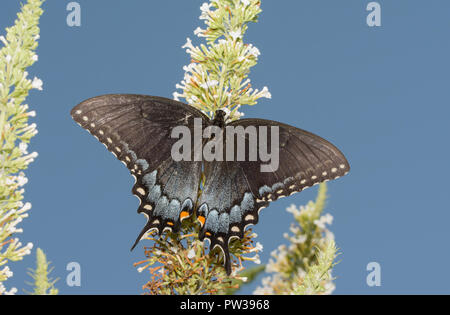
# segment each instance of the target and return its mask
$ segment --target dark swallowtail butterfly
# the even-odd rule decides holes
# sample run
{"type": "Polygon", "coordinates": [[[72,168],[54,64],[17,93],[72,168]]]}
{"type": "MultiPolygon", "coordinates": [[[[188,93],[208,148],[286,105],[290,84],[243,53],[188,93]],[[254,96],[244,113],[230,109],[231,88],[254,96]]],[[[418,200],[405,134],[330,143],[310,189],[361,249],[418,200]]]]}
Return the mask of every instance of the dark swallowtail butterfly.
{"type": "Polygon", "coordinates": [[[167,229],[176,232],[180,229],[181,222],[194,214],[201,225],[199,240],[209,239],[211,248],[218,246],[223,250],[226,270],[231,273],[231,264],[228,246],[231,238],[242,238],[247,225],[257,224],[260,210],[268,206],[270,202],[303,190],[316,184],[345,175],[349,170],[349,165],[343,154],[329,142],[309,132],[278,122],[259,119],[242,119],[227,123],[224,118],[224,112],[219,110],[212,120],[196,108],[177,101],[159,97],[140,95],[105,95],[86,100],[72,109],[71,114],[74,120],[98,139],[120,160],[125,164],[137,181],[131,190],[141,201],[138,212],[146,215],[148,221],[135,242],[133,249],[145,233],[151,230],[157,230],[160,234],[167,229]],[[279,126],[279,168],[272,172],[260,172],[261,160],[249,160],[247,151],[245,161],[185,161],[175,162],[171,156],[172,146],[179,140],[171,137],[172,129],[178,126],[185,126],[194,133],[194,120],[201,119],[203,128],[214,125],[223,128],[227,126],[255,126],[258,130],[262,127],[279,126]]]}

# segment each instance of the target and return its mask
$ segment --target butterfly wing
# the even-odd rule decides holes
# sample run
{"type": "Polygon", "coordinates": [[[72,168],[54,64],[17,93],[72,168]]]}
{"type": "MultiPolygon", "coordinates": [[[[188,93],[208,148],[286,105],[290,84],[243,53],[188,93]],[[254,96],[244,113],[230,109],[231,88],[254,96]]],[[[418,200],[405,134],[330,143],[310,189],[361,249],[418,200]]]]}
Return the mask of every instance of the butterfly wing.
{"type": "MultiPolygon", "coordinates": [[[[272,127],[278,128],[279,138],[279,167],[268,172],[261,172],[261,165],[269,162],[262,162],[258,154],[258,159],[252,162],[249,155],[249,149],[250,136],[246,133],[237,135],[234,142],[235,154],[239,136],[244,141],[246,150],[244,161],[238,161],[236,155],[234,161],[214,161],[205,163],[205,182],[199,201],[198,217],[202,225],[200,239],[207,238],[211,241],[211,248],[218,246],[223,250],[227,272],[231,273],[231,264],[228,249],[229,241],[234,237],[243,238],[246,226],[258,224],[259,211],[267,206],[270,202],[303,190],[316,184],[343,176],[350,170],[349,164],[343,154],[332,144],[320,137],[306,131],[284,124],[273,121],[256,119],[243,119],[231,123],[226,126],[255,127],[258,135],[262,127],[266,127],[268,136],[266,141],[269,152],[272,142],[270,131],[272,127]]],[[[224,136],[224,149],[228,139],[224,136]]]]}
{"type": "Polygon", "coordinates": [[[176,162],[172,159],[171,152],[172,146],[178,139],[171,138],[172,128],[179,126],[187,126],[193,135],[194,118],[201,118],[204,124],[208,123],[209,118],[198,110],[185,104],[172,100],[159,97],[140,95],[117,94],[95,97],[81,103],[72,109],[71,114],[74,120],[93,135],[101,142],[120,160],[125,164],[137,181],[131,190],[140,200],[138,212],[146,215],[148,221],[144,228],[139,235],[133,248],[146,232],[155,229],[160,233],[167,229],[175,232],[179,229],[181,221],[192,214],[197,198],[198,188],[202,169],[201,162],[189,161],[176,162]]]}

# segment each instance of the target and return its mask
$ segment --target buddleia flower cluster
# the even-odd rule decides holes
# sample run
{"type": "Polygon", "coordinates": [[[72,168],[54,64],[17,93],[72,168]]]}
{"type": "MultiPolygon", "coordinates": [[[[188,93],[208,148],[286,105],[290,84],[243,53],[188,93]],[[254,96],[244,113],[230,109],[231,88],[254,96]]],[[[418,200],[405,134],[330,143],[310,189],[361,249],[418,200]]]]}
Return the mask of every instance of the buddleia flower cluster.
{"type": "Polygon", "coordinates": [[[305,206],[297,207],[293,204],[286,210],[294,216],[294,222],[290,228],[290,233],[285,233],[284,237],[289,241],[289,245],[281,245],[271,253],[272,257],[266,267],[266,272],[273,274],[262,280],[262,286],[255,289],[255,294],[277,295],[296,294],[302,295],[323,294],[331,294],[335,288],[331,273],[337,254],[333,233],[326,227],[332,223],[333,217],[329,214],[323,214],[326,198],[327,185],[323,182],[320,186],[316,202],[311,201],[305,206]]]}
{"type": "Polygon", "coordinates": [[[257,235],[250,229],[246,231],[243,239],[239,241],[231,241],[229,250],[234,254],[233,261],[236,266],[231,275],[227,276],[219,250],[214,250],[208,254],[207,245],[197,239],[198,230],[194,226],[193,222],[183,223],[185,233],[188,228],[191,233],[174,234],[170,233],[158,239],[154,233],[146,239],[153,240],[153,245],[145,248],[146,259],[135,264],[140,272],[148,269],[151,279],[143,287],[145,294],[157,295],[162,294],[166,295],[171,294],[191,295],[222,294],[237,290],[241,284],[247,280],[248,275],[239,274],[244,270],[243,261],[250,260],[259,264],[260,260],[258,254],[263,248],[260,243],[254,244],[253,238],[257,235]],[[249,257],[252,252],[256,254],[249,257]]]}
{"type": "MultiPolygon", "coordinates": [[[[229,119],[234,120],[244,115],[239,110],[242,105],[255,105],[259,98],[272,98],[267,86],[260,90],[253,88],[248,77],[251,68],[257,64],[260,51],[252,45],[244,43],[243,38],[249,22],[256,22],[261,11],[259,0],[213,0],[202,5],[200,19],[205,22],[206,28],[196,28],[194,34],[206,40],[206,44],[194,45],[191,39],[187,38],[186,44],[182,46],[190,56],[192,62],[183,68],[185,72],[184,79],[175,87],[180,90],[172,94],[176,100],[184,98],[187,103],[199,109],[212,118],[216,110],[220,109],[230,112],[229,119]]],[[[260,264],[259,252],[263,251],[263,246],[254,240],[256,234],[249,229],[242,240],[233,239],[230,243],[230,252],[233,264],[231,276],[227,276],[223,264],[223,254],[217,249],[208,254],[205,245],[198,240],[199,225],[193,220],[185,220],[183,224],[180,234],[169,233],[159,239],[153,233],[146,237],[153,241],[153,246],[145,248],[146,259],[135,264],[139,271],[149,270],[152,279],[142,287],[147,294],[221,294],[233,292],[248,278],[252,278],[262,268],[247,269],[245,275],[242,274],[245,260],[260,264]]]]}
{"type": "Polygon", "coordinates": [[[36,251],[36,269],[29,269],[28,275],[33,279],[33,283],[28,283],[34,287],[34,291],[29,294],[34,295],[58,295],[58,290],[54,286],[58,279],[53,279],[49,276],[53,269],[53,267],[50,267],[50,262],[47,261],[47,257],[39,247],[36,251]]]}
{"type": "Polygon", "coordinates": [[[14,288],[7,290],[2,282],[13,276],[13,271],[6,265],[10,261],[17,261],[22,260],[24,256],[30,254],[33,244],[29,243],[23,245],[17,236],[22,230],[19,225],[23,219],[27,217],[31,206],[29,202],[23,203],[24,185],[29,181],[23,172],[37,156],[36,152],[28,152],[28,143],[37,133],[36,124],[29,123],[29,119],[35,116],[35,111],[30,110],[29,106],[23,103],[31,89],[42,90],[43,81],[35,77],[31,80],[26,69],[35,63],[39,59],[35,52],[38,45],[39,33],[38,21],[42,13],[42,0],[28,0],[19,13],[14,26],[6,29],[6,36],[0,36],[0,170],[0,294],[14,294],[18,290],[14,288]]]}
{"type": "Polygon", "coordinates": [[[193,33],[199,37],[205,38],[206,44],[195,46],[189,37],[183,47],[191,58],[191,63],[183,68],[185,72],[184,79],[175,87],[182,91],[174,93],[174,99],[184,98],[191,105],[201,110],[211,117],[217,109],[227,109],[231,112],[230,120],[238,119],[244,114],[238,110],[243,105],[255,105],[259,98],[272,98],[267,86],[261,90],[254,89],[248,76],[251,68],[257,64],[260,51],[254,45],[244,43],[243,37],[248,27],[248,22],[256,22],[261,11],[259,0],[213,0],[202,5],[200,19],[205,21],[206,29],[198,28],[193,33]]]}

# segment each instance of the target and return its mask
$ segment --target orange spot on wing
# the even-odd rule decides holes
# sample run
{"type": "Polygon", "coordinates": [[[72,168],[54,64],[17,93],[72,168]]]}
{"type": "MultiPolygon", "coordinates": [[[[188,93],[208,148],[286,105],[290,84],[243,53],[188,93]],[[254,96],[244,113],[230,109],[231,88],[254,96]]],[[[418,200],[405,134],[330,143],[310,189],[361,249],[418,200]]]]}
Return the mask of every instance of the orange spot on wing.
{"type": "Polygon", "coordinates": [[[189,217],[190,213],[189,215],[189,212],[185,211],[182,211],[180,214],[180,218],[181,220],[187,217],[189,217]]]}
{"type": "Polygon", "coordinates": [[[172,226],[174,225],[174,223],[169,221],[168,220],[167,225],[172,226]]]}
{"type": "Polygon", "coordinates": [[[210,237],[211,235],[211,233],[209,232],[204,233],[206,234],[206,236],[210,237]]]}
{"type": "Polygon", "coordinates": [[[199,220],[202,226],[203,226],[205,222],[205,217],[201,216],[198,216],[198,222],[199,220]]]}

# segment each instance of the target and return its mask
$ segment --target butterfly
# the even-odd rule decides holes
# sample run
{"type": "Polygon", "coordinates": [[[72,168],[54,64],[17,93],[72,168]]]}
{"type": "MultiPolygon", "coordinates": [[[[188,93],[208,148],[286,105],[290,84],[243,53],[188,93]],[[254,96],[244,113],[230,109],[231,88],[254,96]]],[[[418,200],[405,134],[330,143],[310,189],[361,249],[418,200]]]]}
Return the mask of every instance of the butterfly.
{"type": "MultiPolygon", "coordinates": [[[[234,238],[242,239],[247,226],[257,224],[260,211],[268,206],[270,202],[301,191],[316,184],[346,175],[350,169],[347,159],[334,145],[314,134],[279,122],[260,119],[240,119],[228,123],[226,110],[217,110],[212,119],[194,107],[171,99],[153,96],[125,94],[112,94],[91,98],[74,107],[71,112],[73,119],[94,136],[128,168],[136,180],[131,192],[141,201],[137,212],[146,215],[147,223],[139,234],[133,248],[147,232],[155,230],[161,235],[165,231],[179,232],[182,221],[193,216],[200,225],[199,240],[209,239],[211,249],[218,247],[223,251],[225,270],[231,274],[231,264],[228,243],[234,238]],[[229,155],[235,159],[209,160],[194,157],[194,152],[207,141],[215,138],[215,134],[199,142],[191,136],[194,147],[188,154],[192,158],[176,161],[173,157],[173,146],[180,140],[173,136],[174,129],[181,126],[195,134],[196,122],[201,122],[203,132],[209,127],[222,129],[234,127],[243,130],[253,128],[259,134],[268,128],[278,130],[278,166],[268,171],[261,172],[262,158],[252,159],[250,133],[241,133],[233,145],[227,146],[230,138],[224,137],[215,139],[217,143],[223,143],[227,152],[237,149],[238,139],[248,148],[239,160],[236,152],[229,155]]],[[[269,145],[274,141],[267,137],[269,145]]]]}

